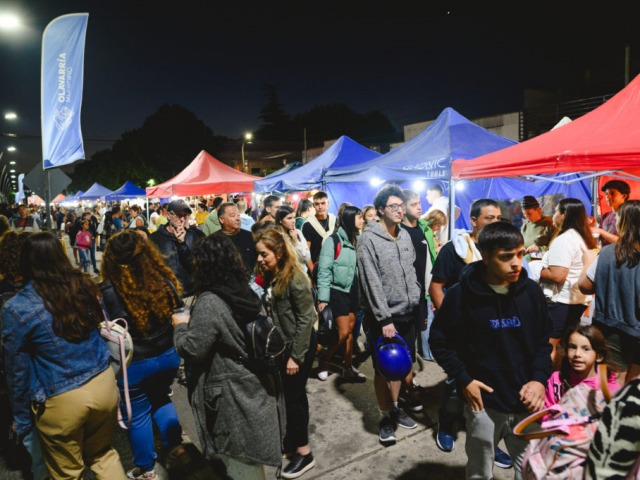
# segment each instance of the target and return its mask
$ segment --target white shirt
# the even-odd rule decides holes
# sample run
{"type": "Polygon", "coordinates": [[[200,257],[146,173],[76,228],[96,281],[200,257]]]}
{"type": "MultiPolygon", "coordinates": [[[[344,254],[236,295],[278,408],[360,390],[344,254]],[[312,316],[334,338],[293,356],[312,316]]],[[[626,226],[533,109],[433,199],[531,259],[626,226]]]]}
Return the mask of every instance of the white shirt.
{"type": "Polygon", "coordinates": [[[571,229],[556,237],[552,242],[548,250],[541,260],[543,267],[557,266],[567,268],[568,272],[565,282],[561,285],[545,280],[540,281],[544,294],[554,302],[568,304],[588,304],[591,300],[591,295],[585,295],[581,293],[578,287],[578,280],[583,267],[582,258],[582,247],[586,248],[584,241],[577,231],[571,229]]]}

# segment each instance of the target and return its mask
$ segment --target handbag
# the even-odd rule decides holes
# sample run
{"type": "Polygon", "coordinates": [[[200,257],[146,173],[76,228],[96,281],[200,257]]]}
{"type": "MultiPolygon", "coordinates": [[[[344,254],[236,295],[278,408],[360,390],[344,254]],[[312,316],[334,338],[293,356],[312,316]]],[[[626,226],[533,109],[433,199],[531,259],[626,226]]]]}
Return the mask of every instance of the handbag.
{"type": "Polygon", "coordinates": [[[558,480],[583,478],[587,455],[604,409],[611,398],[607,383],[608,375],[606,365],[602,364],[598,366],[600,381],[600,388],[592,388],[583,382],[571,388],[564,394],[559,403],[530,415],[518,423],[514,429],[514,434],[519,437],[530,440],[524,454],[522,465],[522,479],[554,479],[558,480]],[[524,431],[529,427],[540,421],[537,429],[531,431],[524,431]]]}
{"type": "Polygon", "coordinates": [[[318,343],[323,346],[328,346],[338,341],[338,331],[337,324],[335,321],[332,310],[328,303],[319,315],[318,329],[317,333],[318,343]]]}
{"type": "Polygon", "coordinates": [[[127,413],[127,423],[124,422],[120,408],[117,409],[118,417],[118,422],[122,428],[126,429],[130,426],[132,418],[132,409],[130,399],[127,368],[131,363],[133,356],[133,342],[128,330],[128,326],[127,321],[123,318],[118,318],[114,320],[108,320],[105,311],[105,319],[100,323],[99,328],[100,334],[105,341],[110,353],[110,365],[114,372],[117,378],[122,376],[125,401],[125,406],[127,413]]]}

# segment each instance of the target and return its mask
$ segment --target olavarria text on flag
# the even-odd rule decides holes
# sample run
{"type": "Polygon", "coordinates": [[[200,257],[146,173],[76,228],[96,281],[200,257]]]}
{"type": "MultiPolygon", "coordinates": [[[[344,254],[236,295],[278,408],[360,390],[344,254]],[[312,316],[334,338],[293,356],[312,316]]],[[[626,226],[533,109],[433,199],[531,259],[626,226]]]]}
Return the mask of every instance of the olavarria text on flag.
{"type": "Polygon", "coordinates": [[[88,13],[75,13],[58,17],[48,24],[43,34],[41,76],[41,118],[43,157],[43,169],[63,166],[85,158],[81,129],[80,116],[83,88],[84,52],[88,13]]]}

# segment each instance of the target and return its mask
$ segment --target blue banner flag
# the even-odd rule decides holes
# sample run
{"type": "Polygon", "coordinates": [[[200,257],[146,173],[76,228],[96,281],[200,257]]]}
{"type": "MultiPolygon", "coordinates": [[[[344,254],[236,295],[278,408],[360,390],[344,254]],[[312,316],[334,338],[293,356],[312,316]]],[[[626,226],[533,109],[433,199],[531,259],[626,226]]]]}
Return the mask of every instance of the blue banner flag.
{"type": "Polygon", "coordinates": [[[63,166],[85,158],[80,122],[80,116],[83,88],[84,52],[88,13],[75,13],[61,16],[50,22],[43,33],[41,79],[41,118],[43,157],[43,169],[63,166]]]}

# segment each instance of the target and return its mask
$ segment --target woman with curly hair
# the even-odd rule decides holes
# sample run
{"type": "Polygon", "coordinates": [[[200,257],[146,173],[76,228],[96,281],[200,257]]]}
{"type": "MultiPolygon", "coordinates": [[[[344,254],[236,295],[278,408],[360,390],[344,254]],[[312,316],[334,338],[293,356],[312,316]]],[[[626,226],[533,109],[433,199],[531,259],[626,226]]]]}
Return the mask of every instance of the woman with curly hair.
{"type": "Polygon", "coordinates": [[[229,479],[265,479],[264,465],[279,466],[282,462],[282,433],[284,427],[279,421],[284,415],[280,413],[279,379],[269,374],[256,375],[237,359],[246,356],[246,347],[241,324],[256,318],[261,311],[261,301],[249,286],[249,274],[239,252],[230,239],[224,235],[210,235],[194,244],[193,250],[196,297],[190,316],[174,315],[174,342],[179,354],[185,359],[189,398],[204,456],[211,461],[219,459],[225,464],[229,479]]]}
{"type": "Polygon", "coordinates": [[[20,440],[24,440],[34,425],[37,430],[46,466],[52,478],[82,478],[86,464],[95,473],[97,480],[126,479],[117,451],[111,447],[116,420],[118,396],[113,369],[109,368],[110,357],[108,349],[98,330],[98,326],[103,317],[98,288],[88,276],[72,266],[60,241],[51,232],[39,232],[27,237],[20,251],[20,273],[27,283],[24,288],[8,301],[2,309],[3,336],[8,384],[12,401],[15,430],[20,440]]]}
{"type": "Polygon", "coordinates": [[[267,307],[287,346],[283,360],[282,373],[287,423],[284,441],[284,452],[291,455],[289,463],[280,474],[284,478],[296,478],[316,465],[308,440],[309,406],[306,390],[306,385],[317,349],[317,340],[313,326],[317,318],[311,288],[310,280],[303,270],[292,245],[278,229],[268,229],[261,232],[256,238],[257,261],[267,294],[267,307]]]}
{"type": "MultiPolygon", "coordinates": [[[[99,287],[110,319],[125,318],[133,341],[133,358],[128,370],[128,377],[132,411],[131,425],[127,432],[132,450],[135,468],[127,473],[130,479],[152,480],[156,478],[154,467],[157,456],[154,450],[153,421],[159,429],[163,443],[169,452],[168,459],[185,453],[181,445],[182,428],[179,422],[176,410],[169,396],[171,384],[176,376],[181,360],[173,345],[173,330],[171,319],[174,309],[184,306],[181,299],[182,289],[174,273],[166,264],[156,246],[135,231],[128,229],[114,235],[108,241],[102,263],[102,282],[99,287]]],[[[121,377],[117,382],[122,393],[123,383],[121,377]]]]}

